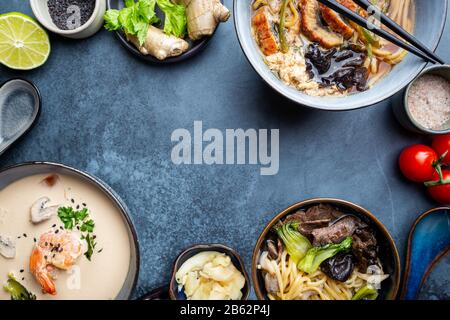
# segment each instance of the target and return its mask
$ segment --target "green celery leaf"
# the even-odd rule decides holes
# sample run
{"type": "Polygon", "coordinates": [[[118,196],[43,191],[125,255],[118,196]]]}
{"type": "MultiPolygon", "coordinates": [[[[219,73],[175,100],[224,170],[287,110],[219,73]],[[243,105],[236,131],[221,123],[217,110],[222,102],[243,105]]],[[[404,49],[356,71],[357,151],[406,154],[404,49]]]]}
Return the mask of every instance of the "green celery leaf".
{"type": "Polygon", "coordinates": [[[117,10],[109,10],[105,13],[104,17],[105,23],[105,28],[110,31],[114,31],[119,29],[121,28],[121,24],[119,22],[119,11],[117,10]]]}
{"type": "Polygon", "coordinates": [[[169,35],[173,35],[182,39],[186,33],[187,27],[187,22],[186,7],[182,4],[175,4],[170,0],[156,0],[159,7],[165,14],[164,28],[164,32],[169,35]]]}

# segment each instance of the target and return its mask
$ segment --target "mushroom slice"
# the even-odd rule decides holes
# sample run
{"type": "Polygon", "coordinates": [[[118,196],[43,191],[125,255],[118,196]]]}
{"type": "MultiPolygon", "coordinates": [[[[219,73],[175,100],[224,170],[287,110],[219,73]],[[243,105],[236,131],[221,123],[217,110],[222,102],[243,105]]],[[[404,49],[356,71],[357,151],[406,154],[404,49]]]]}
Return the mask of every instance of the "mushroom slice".
{"type": "Polygon", "coordinates": [[[5,236],[1,236],[0,234],[0,255],[8,259],[14,259],[16,255],[16,244],[12,239],[11,237],[5,236]]]}
{"type": "Polygon", "coordinates": [[[49,219],[53,216],[56,215],[58,210],[59,206],[56,206],[46,207],[46,204],[51,200],[47,197],[43,197],[39,199],[32,205],[30,212],[31,212],[31,219],[32,223],[37,224],[41,222],[49,219]]]}
{"type": "Polygon", "coordinates": [[[276,276],[268,273],[267,272],[264,276],[264,282],[267,292],[271,293],[275,293],[279,291],[279,287],[278,280],[276,276]]]}
{"type": "Polygon", "coordinates": [[[343,38],[341,35],[334,32],[330,30],[321,23],[319,16],[319,4],[317,0],[300,0],[300,8],[302,15],[301,23],[304,34],[313,42],[318,42],[323,47],[327,49],[340,46],[343,44],[343,38]]]}

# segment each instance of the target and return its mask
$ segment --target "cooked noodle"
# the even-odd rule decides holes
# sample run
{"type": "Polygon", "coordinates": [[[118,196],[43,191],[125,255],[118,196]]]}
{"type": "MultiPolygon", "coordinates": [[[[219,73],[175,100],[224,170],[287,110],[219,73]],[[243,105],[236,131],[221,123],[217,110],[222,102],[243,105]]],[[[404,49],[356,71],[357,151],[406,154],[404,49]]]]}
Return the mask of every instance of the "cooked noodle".
{"type": "MultiPolygon", "coordinates": [[[[269,299],[274,300],[351,300],[357,291],[366,286],[373,275],[361,273],[355,269],[349,279],[344,282],[340,282],[332,279],[319,270],[311,274],[305,273],[298,269],[296,265],[285,250],[277,261],[270,259],[267,252],[263,252],[260,259],[260,268],[271,275],[276,277],[278,284],[278,292],[268,292],[269,299]]],[[[378,281],[382,281],[389,276],[382,274],[378,281]]]]}

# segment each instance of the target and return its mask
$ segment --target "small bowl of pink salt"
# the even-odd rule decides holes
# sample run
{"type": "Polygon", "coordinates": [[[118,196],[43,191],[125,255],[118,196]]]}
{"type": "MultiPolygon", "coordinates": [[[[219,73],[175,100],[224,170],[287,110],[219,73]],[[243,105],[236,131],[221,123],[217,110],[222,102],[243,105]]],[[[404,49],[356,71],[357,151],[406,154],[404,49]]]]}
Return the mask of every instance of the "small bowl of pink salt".
{"type": "Polygon", "coordinates": [[[423,71],[406,89],[404,93],[403,102],[397,100],[394,105],[394,112],[401,123],[407,128],[420,133],[429,134],[443,134],[450,133],[450,65],[434,66],[423,71]]]}

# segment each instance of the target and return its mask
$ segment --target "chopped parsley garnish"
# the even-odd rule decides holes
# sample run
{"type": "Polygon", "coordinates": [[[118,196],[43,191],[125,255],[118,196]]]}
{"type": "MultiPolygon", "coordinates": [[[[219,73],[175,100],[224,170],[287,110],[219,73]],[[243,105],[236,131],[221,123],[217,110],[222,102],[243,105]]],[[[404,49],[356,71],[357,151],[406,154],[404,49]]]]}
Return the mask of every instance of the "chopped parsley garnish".
{"type": "Polygon", "coordinates": [[[83,222],[88,216],[88,210],[85,208],[81,210],[77,211],[76,211],[71,207],[60,207],[58,210],[58,216],[64,224],[65,229],[71,230],[76,226],[83,222]]]}
{"type": "Polygon", "coordinates": [[[88,260],[90,261],[97,243],[95,241],[93,236],[89,233],[85,234],[87,235],[82,236],[82,240],[86,240],[88,248],[84,255],[85,255],[88,260]]]}
{"type": "Polygon", "coordinates": [[[91,219],[82,224],[80,230],[83,232],[87,232],[92,233],[94,229],[95,225],[95,222],[91,219]]]}
{"type": "Polygon", "coordinates": [[[82,233],[81,239],[87,241],[87,250],[85,253],[86,258],[90,261],[96,245],[95,238],[92,234],[94,230],[95,226],[94,220],[90,219],[88,209],[84,208],[80,210],[75,210],[71,207],[60,207],[58,210],[58,216],[64,224],[64,228],[68,230],[73,230],[74,227],[77,227],[82,233]]]}

